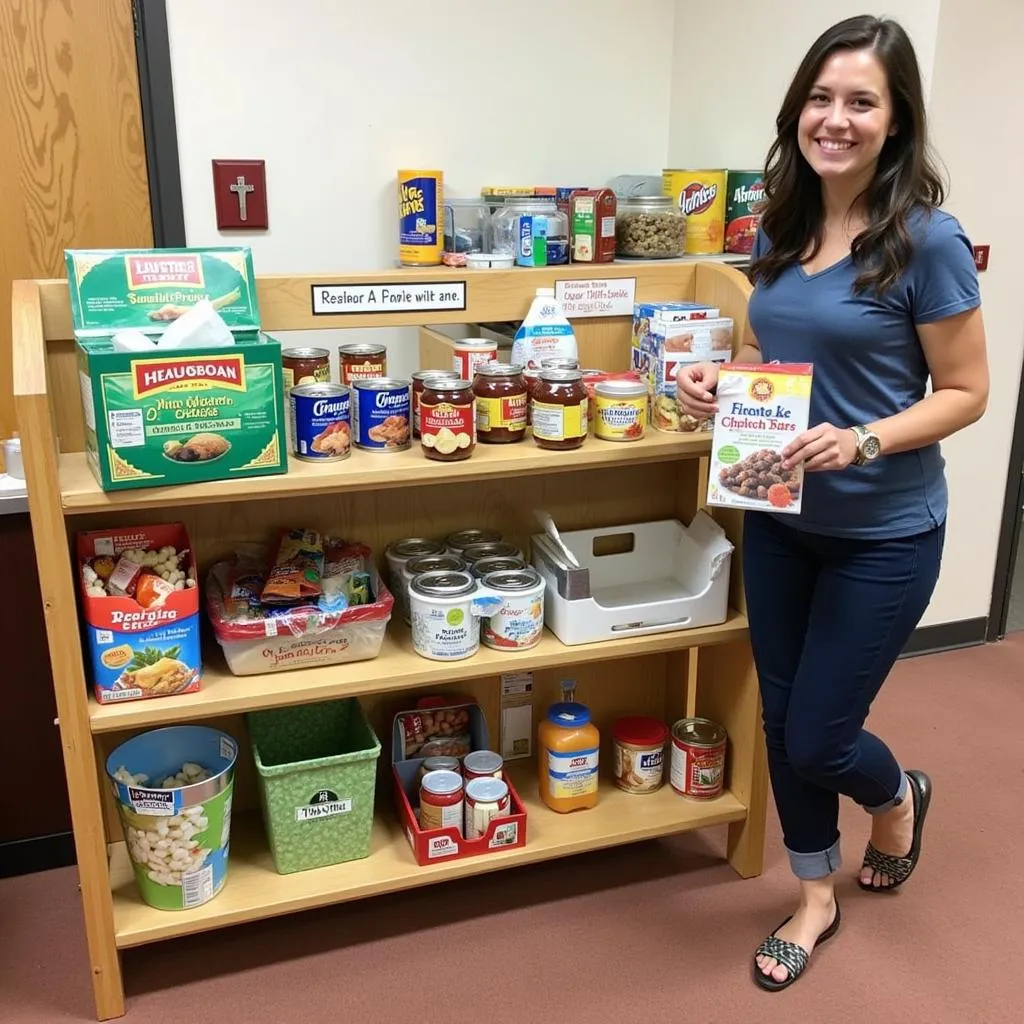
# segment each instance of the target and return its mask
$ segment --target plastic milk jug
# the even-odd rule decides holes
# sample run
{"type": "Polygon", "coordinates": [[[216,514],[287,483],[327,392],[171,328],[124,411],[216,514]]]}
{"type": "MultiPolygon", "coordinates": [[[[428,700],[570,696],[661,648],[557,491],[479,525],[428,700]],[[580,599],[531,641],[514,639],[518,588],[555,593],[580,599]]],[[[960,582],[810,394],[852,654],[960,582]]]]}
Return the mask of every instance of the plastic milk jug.
{"type": "Polygon", "coordinates": [[[578,358],[577,342],[571,325],[565,316],[552,288],[538,288],[528,313],[514,337],[511,359],[512,363],[528,369],[539,369],[542,359],[551,357],[578,358]]]}

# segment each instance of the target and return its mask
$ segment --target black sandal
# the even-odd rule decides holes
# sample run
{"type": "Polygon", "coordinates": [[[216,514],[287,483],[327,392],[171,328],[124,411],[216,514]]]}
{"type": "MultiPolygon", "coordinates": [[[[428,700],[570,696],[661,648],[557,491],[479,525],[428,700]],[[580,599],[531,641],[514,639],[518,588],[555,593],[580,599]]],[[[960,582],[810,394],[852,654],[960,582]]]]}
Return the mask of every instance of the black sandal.
{"type": "MultiPolygon", "coordinates": [[[[777,992],[789,987],[803,974],[809,963],[810,954],[799,945],[777,938],[776,933],[792,919],[792,915],[784,920],[769,937],[764,940],[755,952],[753,965],[755,982],[763,989],[770,992],[777,992]],[[785,967],[789,976],[781,983],[763,972],[757,963],[757,956],[767,956],[775,959],[779,966],[785,967]]],[[[818,938],[812,948],[812,952],[836,934],[840,926],[841,916],[838,900],[835,900],[836,914],[833,922],[818,938]]]]}
{"type": "Polygon", "coordinates": [[[859,888],[872,893],[888,893],[896,890],[909,879],[919,860],[921,851],[923,826],[929,807],[932,793],[931,780],[925,773],[917,770],[907,770],[908,785],[913,786],[915,791],[915,808],[912,846],[908,854],[902,858],[880,852],[869,842],[866,849],[862,866],[888,876],[890,880],[888,885],[875,886],[858,878],[859,888]]]}

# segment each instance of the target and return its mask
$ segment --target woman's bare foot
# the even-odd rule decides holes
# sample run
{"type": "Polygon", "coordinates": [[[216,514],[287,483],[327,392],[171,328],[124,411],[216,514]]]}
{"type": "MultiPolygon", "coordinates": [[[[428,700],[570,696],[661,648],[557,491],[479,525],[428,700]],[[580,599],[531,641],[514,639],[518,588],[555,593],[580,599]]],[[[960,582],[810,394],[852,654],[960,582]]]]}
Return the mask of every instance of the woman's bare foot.
{"type": "MultiPolygon", "coordinates": [[[[810,954],[819,938],[835,920],[837,910],[832,879],[827,878],[811,881],[800,881],[800,903],[792,918],[775,933],[776,938],[798,945],[810,954]]],[[[759,969],[767,976],[780,983],[787,980],[789,971],[772,957],[758,956],[756,960],[759,969]]]]}
{"type": "MultiPolygon", "coordinates": [[[[896,857],[904,857],[908,855],[913,844],[914,819],[917,796],[914,784],[908,784],[907,790],[908,796],[904,801],[887,812],[873,817],[871,843],[879,852],[896,857]]],[[[876,888],[885,889],[892,884],[891,877],[866,865],[860,872],[860,880],[862,884],[876,888]]]]}

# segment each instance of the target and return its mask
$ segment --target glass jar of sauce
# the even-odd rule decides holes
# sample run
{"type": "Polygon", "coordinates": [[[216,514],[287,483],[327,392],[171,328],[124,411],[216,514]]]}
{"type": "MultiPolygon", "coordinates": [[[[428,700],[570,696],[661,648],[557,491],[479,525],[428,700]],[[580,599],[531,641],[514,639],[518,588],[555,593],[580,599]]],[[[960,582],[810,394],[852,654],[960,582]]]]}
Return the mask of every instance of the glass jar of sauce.
{"type": "Polygon", "coordinates": [[[473,387],[477,400],[477,432],[479,441],[487,443],[512,443],[520,441],[525,437],[528,408],[528,393],[522,367],[495,362],[490,362],[477,367],[473,387]]]}
{"type": "Polygon", "coordinates": [[[438,377],[427,377],[420,399],[420,416],[421,446],[427,458],[447,462],[459,461],[471,457],[476,445],[476,400],[471,382],[467,380],[438,377]]]}
{"type": "Polygon", "coordinates": [[[356,379],[369,379],[387,376],[387,351],[385,345],[372,343],[356,343],[339,346],[339,364],[341,383],[349,386],[356,379]]]}
{"type": "Polygon", "coordinates": [[[443,377],[451,379],[460,379],[460,374],[455,370],[444,370],[428,369],[415,371],[411,376],[412,388],[413,437],[420,437],[420,402],[427,377],[443,377]]]}
{"type": "Polygon", "coordinates": [[[541,449],[566,450],[578,448],[583,444],[588,432],[588,392],[579,369],[543,369],[533,395],[531,405],[534,440],[541,449]]]}
{"type": "Polygon", "coordinates": [[[324,383],[330,381],[330,359],[328,350],[320,348],[290,348],[282,351],[282,372],[286,403],[292,386],[308,383],[324,383]]]}

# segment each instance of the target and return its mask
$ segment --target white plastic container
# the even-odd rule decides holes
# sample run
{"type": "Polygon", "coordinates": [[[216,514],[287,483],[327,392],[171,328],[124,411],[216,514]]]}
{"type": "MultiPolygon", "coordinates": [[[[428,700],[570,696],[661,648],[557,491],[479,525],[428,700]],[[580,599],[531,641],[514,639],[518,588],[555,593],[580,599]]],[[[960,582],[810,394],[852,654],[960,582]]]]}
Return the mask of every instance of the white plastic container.
{"type": "Polygon", "coordinates": [[[477,653],[480,643],[480,620],[482,616],[491,614],[500,607],[501,599],[487,595],[468,572],[438,571],[420,574],[411,581],[409,595],[411,610],[413,646],[417,653],[430,660],[445,661],[463,660],[477,653]]]}
{"type": "Polygon", "coordinates": [[[545,533],[531,537],[531,561],[545,581],[545,624],[564,644],[571,645],[694,628],[722,623],[727,619],[731,558],[734,548],[719,525],[705,511],[698,511],[688,528],[676,519],[559,534],[579,563],[580,569],[571,567],[545,533]],[[595,547],[605,546],[620,553],[595,554],[595,547]]]}
{"type": "Polygon", "coordinates": [[[525,318],[514,336],[511,358],[512,365],[521,365],[526,369],[540,369],[542,359],[553,357],[578,359],[578,346],[572,327],[555,296],[554,289],[549,287],[537,288],[535,297],[525,318]]]}
{"type": "Polygon", "coordinates": [[[481,641],[486,647],[510,651],[531,649],[539,644],[543,634],[545,581],[536,570],[529,567],[521,570],[501,570],[484,576],[481,581],[484,590],[490,594],[496,594],[502,598],[502,605],[489,616],[481,620],[481,641]]]}

